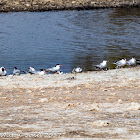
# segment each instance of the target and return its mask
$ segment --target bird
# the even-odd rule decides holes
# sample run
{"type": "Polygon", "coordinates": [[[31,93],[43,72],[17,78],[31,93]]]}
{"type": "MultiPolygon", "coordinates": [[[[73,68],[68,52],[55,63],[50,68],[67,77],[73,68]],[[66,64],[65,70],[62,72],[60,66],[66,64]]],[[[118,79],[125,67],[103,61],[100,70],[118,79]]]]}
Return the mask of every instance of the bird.
{"type": "Polygon", "coordinates": [[[14,67],[13,74],[14,75],[19,75],[23,72],[24,74],[25,72],[18,69],[16,68],[18,67],[14,67]]]}
{"type": "Polygon", "coordinates": [[[125,63],[129,66],[136,66],[136,61],[135,57],[133,57],[128,61],[125,63]]]}
{"type": "Polygon", "coordinates": [[[28,68],[28,73],[33,74],[41,75],[45,75],[46,73],[45,69],[40,69],[40,71],[36,71],[35,68],[31,67],[28,68]]]}
{"type": "Polygon", "coordinates": [[[112,64],[118,65],[116,67],[116,68],[120,68],[126,65],[126,61],[127,62],[125,58],[122,59],[112,64]]]}
{"type": "Polygon", "coordinates": [[[78,67],[76,68],[75,68],[71,71],[77,73],[81,73],[82,72],[82,68],[78,67]]]}
{"type": "Polygon", "coordinates": [[[104,61],[102,62],[98,65],[94,65],[92,66],[100,69],[104,69],[107,68],[107,63],[110,62],[106,60],[102,60],[104,61]]]}
{"type": "Polygon", "coordinates": [[[62,71],[58,71],[54,74],[58,74],[62,75],[64,73],[62,71]]]}
{"type": "Polygon", "coordinates": [[[40,69],[40,71],[36,71],[36,74],[41,75],[45,75],[46,73],[45,69],[40,69]]]}
{"type": "Polygon", "coordinates": [[[51,68],[45,69],[47,73],[48,72],[55,73],[60,70],[60,66],[62,66],[64,65],[56,64],[56,66],[51,68]]]}
{"type": "Polygon", "coordinates": [[[3,67],[3,65],[0,69],[0,76],[6,76],[7,72],[6,73],[6,68],[3,67]]]}
{"type": "Polygon", "coordinates": [[[28,73],[32,74],[36,74],[36,71],[34,67],[29,67],[28,69],[28,73]]]}

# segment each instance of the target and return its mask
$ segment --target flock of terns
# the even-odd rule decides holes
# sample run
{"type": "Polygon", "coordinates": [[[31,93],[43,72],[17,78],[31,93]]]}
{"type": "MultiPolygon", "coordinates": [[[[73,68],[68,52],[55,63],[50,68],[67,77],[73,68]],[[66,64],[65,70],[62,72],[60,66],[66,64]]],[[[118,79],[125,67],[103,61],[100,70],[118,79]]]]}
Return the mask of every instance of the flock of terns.
{"type": "MultiPolygon", "coordinates": [[[[31,67],[28,68],[28,71],[25,72],[18,69],[16,68],[18,67],[14,67],[13,74],[14,75],[19,75],[23,72],[24,73],[28,73],[32,74],[43,75],[47,74],[47,72],[58,74],[64,74],[62,73],[64,72],[60,71],[60,67],[63,65],[57,64],[56,65],[56,66],[51,68],[45,69],[40,69],[40,71],[36,71],[35,68],[31,67]]],[[[133,66],[137,66],[135,65],[140,64],[140,60],[136,60],[135,56],[134,58],[133,56],[131,59],[127,61],[125,58],[122,59],[114,63],[112,63],[116,65],[116,68],[121,68],[125,66],[126,65],[130,66],[128,67],[133,66]]],[[[103,62],[97,65],[93,65],[93,67],[99,70],[103,70],[107,69],[107,63],[110,61],[104,60],[103,62]]],[[[2,66],[0,69],[0,76],[5,76],[7,75],[6,68],[2,66]]],[[[72,72],[74,73],[78,73],[82,72],[82,68],[78,67],[76,68],[74,68],[72,72]]]]}

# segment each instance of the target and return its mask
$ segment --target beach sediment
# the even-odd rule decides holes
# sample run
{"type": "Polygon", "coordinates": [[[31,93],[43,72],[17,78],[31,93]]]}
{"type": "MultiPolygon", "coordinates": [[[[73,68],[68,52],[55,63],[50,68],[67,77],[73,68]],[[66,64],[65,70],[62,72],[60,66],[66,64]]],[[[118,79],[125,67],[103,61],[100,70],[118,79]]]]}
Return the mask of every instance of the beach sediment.
{"type": "Polygon", "coordinates": [[[41,76],[37,75],[29,75],[29,74],[18,76],[12,76],[0,77],[0,120],[1,124],[0,133],[0,138],[28,139],[26,138],[35,139],[33,138],[44,140],[47,138],[61,139],[72,138],[78,138],[111,139],[130,139],[134,140],[139,139],[140,135],[139,133],[140,127],[139,128],[140,106],[140,67],[131,68],[117,69],[105,71],[97,71],[74,74],[62,74],[64,75],[50,74],[41,76]]]}
{"type": "Polygon", "coordinates": [[[89,9],[102,8],[119,7],[139,7],[140,5],[140,0],[105,0],[70,0],[7,0],[0,0],[0,12],[18,11],[42,11],[59,10],[74,10],[74,9],[78,10],[89,9]]]}

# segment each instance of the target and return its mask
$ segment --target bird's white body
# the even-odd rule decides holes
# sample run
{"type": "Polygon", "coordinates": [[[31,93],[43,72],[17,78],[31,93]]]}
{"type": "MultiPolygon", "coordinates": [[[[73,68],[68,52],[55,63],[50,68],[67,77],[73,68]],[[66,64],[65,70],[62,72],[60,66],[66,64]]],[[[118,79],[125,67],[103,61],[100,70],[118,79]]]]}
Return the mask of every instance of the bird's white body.
{"type": "Polygon", "coordinates": [[[5,68],[3,67],[1,67],[0,70],[0,76],[6,76],[7,73],[5,68]]]}
{"type": "Polygon", "coordinates": [[[54,73],[60,70],[60,66],[63,66],[58,64],[54,67],[46,69],[46,71],[54,73]]]}
{"type": "Polygon", "coordinates": [[[46,73],[46,71],[44,70],[40,70],[42,71],[36,71],[36,74],[41,75],[45,75],[46,73]]]}
{"type": "Polygon", "coordinates": [[[76,68],[74,68],[72,72],[74,72],[78,73],[82,72],[82,68],[78,67],[76,68]]]}
{"type": "Polygon", "coordinates": [[[20,70],[15,67],[13,71],[13,75],[20,75],[21,74],[21,70],[20,70]]]}
{"type": "Polygon", "coordinates": [[[98,65],[96,65],[96,67],[102,69],[107,68],[107,62],[110,62],[105,60],[103,62],[98,65]]]}
{"type": "Polygon", "coordinates": [[[36,72],[35,68],[31,67],[29,67],[28,70],[29,73],[32,74],[36,74],[36,72]]]}
{"type": "Polygon", "coordinates": [[[46,71],[43,69],[39,70],[41,71],[36,71],[35,68],[31,67],[27,68],[30,69],[27,71],[31,74],[44,75],[46,74],[46,71]]]}
{"type": "Polygon", "coordinates": [[[116,68],[122,67],[126,65],[126,59],[121,59],[123,60],[120,60],[114,63],[115,64],[118,66],[116,68]]]}
{"type": "Polygon", "coordinates": [[[127,65],[130,66],[135,66],[136,64],[136,59],[134,57],[132,58],[128,61],[127,60],[127,65]]]}

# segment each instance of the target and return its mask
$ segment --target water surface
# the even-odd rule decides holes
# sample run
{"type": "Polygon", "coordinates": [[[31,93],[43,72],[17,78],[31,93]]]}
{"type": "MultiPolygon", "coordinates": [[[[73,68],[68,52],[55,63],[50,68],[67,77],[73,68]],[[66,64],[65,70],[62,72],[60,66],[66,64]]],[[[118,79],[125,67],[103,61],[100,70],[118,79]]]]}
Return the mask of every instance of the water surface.
{"type": "MultiPolygon", "coordinates": [[[[95,65],[101,62],[105,59],[109,60],[111,63],[124,57],[129,59],[133,56],[140,59],[140,8],[122,8],[124,9],[119,8],[115,9],[100,9],[84,11],[62,11],[40,12],[26,12],[0,13],[0,66],[5,66],[10,74],[13,70],[13,67],[17,66],[19,68],[25,70],[30,66],[34,66],[37,70],[41,68],[46,68],[51,67],[58,63],[63,64],[62,71],[66,72],[70,72],[74,67],[78,66],[82,67],[85,71],[92,69],[92,65],[95,65]]],[[[110,65],[112,67],[114,66],[110,65]]]]}

